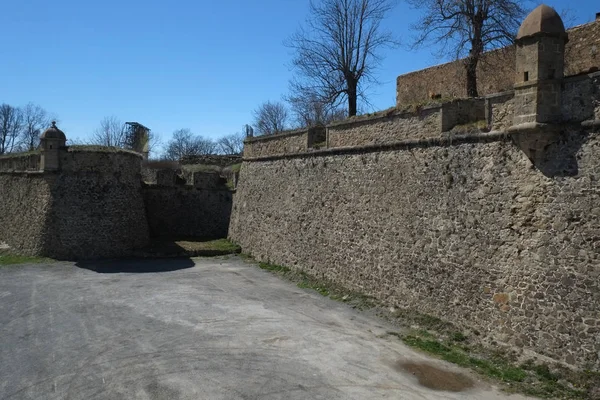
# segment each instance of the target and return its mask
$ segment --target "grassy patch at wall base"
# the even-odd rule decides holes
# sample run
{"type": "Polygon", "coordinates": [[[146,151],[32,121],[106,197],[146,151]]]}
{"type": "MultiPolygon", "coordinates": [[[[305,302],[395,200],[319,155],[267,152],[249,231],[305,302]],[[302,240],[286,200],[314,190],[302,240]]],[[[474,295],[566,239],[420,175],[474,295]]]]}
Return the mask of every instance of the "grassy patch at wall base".
{"type": "Polygon", "coordinates": [[[390,334],[398,337],[407,345],[462,367],[471,369],[481,375],[501,382],[505,384],[505,390],[542,398],[579,399],[593,398],[588,396],[589,390],[595,386],[597,382],[591,373],[588,379],[584,379],[582,374],[563,368],[556,367],[552,369],[547,365],[536,363],[532,360],[521,364],[517,364],[506,357],[502,356],[501,352],[490,352],[476,346],[472,349],[464,343],[468,339],[461,333],[456,333],[446,340],[438,338],[430,333],[418,332],[406,335],[390,332],[390,334]]]}
{"type": "Polygon", "coordinates": [[[39,263],[50,262],[54,260],[46,258],[30,256],[26,256],[18,255],[8,251],[4,250],[0,250],[0,266],[9,265],[14,265],[35,263],[39,263]]]}

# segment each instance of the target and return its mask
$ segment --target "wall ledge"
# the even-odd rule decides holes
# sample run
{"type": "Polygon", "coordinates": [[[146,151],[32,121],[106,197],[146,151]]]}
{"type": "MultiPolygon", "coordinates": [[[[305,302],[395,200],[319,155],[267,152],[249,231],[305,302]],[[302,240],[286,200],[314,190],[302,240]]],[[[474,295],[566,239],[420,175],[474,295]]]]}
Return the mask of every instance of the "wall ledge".
{"type": "Polygon", "coordinates": [[[504,131],[493,131],[458,135],[445,132],[445,136],[435,138],[413,139],[406,140],[383,144],[347,147],[340,147],[300,153],[271,155],[268,156],[243,158],[243,162],[267,161],[283,159],[287,159],[349,154],[366,153],[385,151],[403,150],[414,148],[443,147],[466,143],[488,142],[499,141],[506,141],[510,140],[510,134],[504,131]]]}

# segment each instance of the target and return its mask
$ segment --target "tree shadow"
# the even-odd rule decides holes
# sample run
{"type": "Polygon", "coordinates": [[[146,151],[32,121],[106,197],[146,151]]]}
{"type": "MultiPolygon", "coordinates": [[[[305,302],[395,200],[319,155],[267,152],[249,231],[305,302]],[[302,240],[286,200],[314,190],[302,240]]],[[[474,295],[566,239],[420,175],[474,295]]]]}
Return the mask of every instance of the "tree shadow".
{"type": "Polygon", "coordinates": [[[136,259],[95,260],[79,261],[75,264],[77,267],[104,274],[119,273],[157,273],[170,272],[194,267],[195,263],[189,258],[165,258],[147,259],[140,258],[136,259]]]}

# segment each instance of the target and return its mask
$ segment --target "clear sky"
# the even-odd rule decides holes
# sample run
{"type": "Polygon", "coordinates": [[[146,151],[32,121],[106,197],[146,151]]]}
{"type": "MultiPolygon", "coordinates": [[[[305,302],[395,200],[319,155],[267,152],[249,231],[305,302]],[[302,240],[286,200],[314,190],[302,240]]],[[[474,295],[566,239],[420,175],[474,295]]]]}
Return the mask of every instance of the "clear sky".
{"type": "MultiPolygon", "coordinates": [[[[176,128],[189,128],[195,133],[214,138],[241,130],[243,124],[252,122],[252,110],[264,101],[280,99],[287,91],[292,72],[289,67],[291,52],[281,44],[307,17],[308,0],[177,0],[173,1],[131,0],[76,1],[72,0],[18,0],[3,2],[0,13],[0,101],[18,106],[31,101],[59,116],[61,127],[69,137],[87,138],[104,117],[113,115],[124,121],[137,121],[149,127],[166,141],[176,128]]],[[[395,105],[395,79],[397,75],[446,61],[435,58],[430,49],[413,52],[401,48],[388,51],[377,75],[382,84],[371,91],[370,99],[376,111],[395,105]]],[[[574,24],[590,22],[600,10],[598,0],[546,0],[547,4],[559,10],[571,8],[574,24]]],[[[405,43],[411,40],[409,26],[419,14],[400,1],[384,24],[405,43]]]]}

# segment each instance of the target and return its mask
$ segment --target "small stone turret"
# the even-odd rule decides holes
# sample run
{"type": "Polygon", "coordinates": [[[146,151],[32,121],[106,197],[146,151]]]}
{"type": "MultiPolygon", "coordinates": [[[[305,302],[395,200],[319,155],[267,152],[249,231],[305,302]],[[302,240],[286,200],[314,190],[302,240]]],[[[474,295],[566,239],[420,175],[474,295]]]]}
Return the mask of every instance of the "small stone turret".
{"type": "Polygon", "coordinates": [[[43,133],[40,138],[40,147],[42,152],[40,168],[44,171],[52,171],[60,169],[60,150],[66,146],[66,136],[56,125],[56,121],[52,121],[52,126],[43,133]]]}
{"type": "Polygon", "coordinates": [[[561,117],[561,81],[564,76],[564,61],[565,45],[568,39],[562,19],[554,9],[545,5],[541,5],[533,10],[520,27],[516,40],[515,110],[514,125],[518,125],[526,123],[552,123],[559,122],[561,117]]]}

